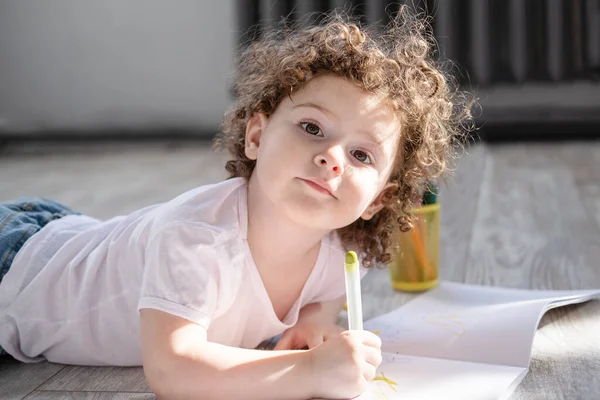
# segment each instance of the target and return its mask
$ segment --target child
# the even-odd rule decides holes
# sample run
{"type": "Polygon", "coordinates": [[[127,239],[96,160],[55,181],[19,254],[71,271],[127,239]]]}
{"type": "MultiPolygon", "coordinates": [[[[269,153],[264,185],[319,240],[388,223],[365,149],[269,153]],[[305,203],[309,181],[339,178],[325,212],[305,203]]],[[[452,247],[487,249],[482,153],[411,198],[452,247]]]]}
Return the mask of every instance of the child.
{"type": "Polygon", "coordinates": [[[0,205],[0,346],[19,361],[34,362],[42,360],[77,365],[143,365],[148,384],[160,398],[251,399],[349,398],[359,395],[374,376],[381,359],[379,338],[368,331],[344,331],[334,324],[345,297],[343,265],[346,250],[355,249],[365,267],[388,263],[393,230],[410,228],[409,208],[425,180],[442,172],[452,151],[452,138],[459,130],[456,99],[441,72],[434,67],[429,55],[431,45],[422,24],[403,8],[386,34],[369,33],[341,16],[331,14],[318,25],[265,34],[242,53],[237,64],[236,106],[225,116],[223,130],[216,144],[227,147],[234,157],[226,166],[232,179],[190,190],[172,200],[102,222],[45,199],[32,199],[0,205]],[[260,342],[283,333],[274,351],[256,350],[260,342]]]}

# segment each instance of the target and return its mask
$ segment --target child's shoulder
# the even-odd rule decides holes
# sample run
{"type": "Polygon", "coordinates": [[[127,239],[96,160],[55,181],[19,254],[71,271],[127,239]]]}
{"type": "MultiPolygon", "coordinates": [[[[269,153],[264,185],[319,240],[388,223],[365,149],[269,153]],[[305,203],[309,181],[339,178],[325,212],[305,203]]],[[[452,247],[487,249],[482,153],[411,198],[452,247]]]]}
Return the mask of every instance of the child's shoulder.
{"type": "Polygon", "coordinates": [[[246,210],[246,192],[247,184],[244,178],[232,178],[221,182],[200,186],[185,192],[169,201],[158,205],[147,215],[153,226],[152,230],[156,233],[169,229],[181,229],[188,227],[194,230],[215,231],[223,233],[230,231],[238,231],[246,210]]]}
{"type": "Polygon", "coordinates": [[[234,200],[238,198],[241,192],[246,190],[247,182],[244,178],[238,178],[225,179],[219,182],[202,185],[187,191],[172,199],[169,203],[177,207],[189,205],[196,207],[200,206],[207,207],[214,206],[228,200],[234,200]]]}

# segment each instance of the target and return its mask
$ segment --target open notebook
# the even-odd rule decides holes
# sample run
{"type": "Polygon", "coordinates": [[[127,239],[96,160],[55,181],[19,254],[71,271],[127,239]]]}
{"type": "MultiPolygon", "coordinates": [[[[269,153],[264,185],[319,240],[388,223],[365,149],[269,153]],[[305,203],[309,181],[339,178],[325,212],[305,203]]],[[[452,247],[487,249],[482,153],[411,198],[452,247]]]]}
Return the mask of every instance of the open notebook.
{"type": "Polygon", "coordinates": [[[555,307],[586,301],[600,294],[600,290],[570,291],[542,291],[509,289],[444,282],[436,288],[419,296],[397,310],[365,322],[364,329],[377,332],[382,340],[383,361],[378,370],[376,379],[359,399],[393,400],[456,399],[466,400],[497,399],[507,398],[527,374],[535,331],[544,312],[555,307]]]}

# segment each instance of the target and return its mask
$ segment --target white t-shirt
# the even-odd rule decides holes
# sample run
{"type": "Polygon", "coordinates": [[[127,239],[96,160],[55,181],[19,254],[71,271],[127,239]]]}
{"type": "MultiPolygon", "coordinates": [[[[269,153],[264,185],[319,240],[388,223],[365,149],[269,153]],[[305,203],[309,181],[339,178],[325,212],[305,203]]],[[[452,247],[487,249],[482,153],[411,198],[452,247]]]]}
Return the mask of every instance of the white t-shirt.
{"type": "Polygon", "coordinates": [[[343,263],[345,252],[336,234],[331,234],[322,241],[317,261],[299,297],[283,321],[278,320],[247,245],[247,184],[243,178],[233,178],[217,184],[200,187],[187,192],[168,202],[144,208],[126,216],[121,216],[102,222],[86,216],[68,216],[50,223],[29,239],[18,254],[0,286],[0,346],[17,359],[26,362],[46,360],[64,364],[133,366],[142,365],[139,314],[141,308],[158,309],[187,319],[207,328],[209,341],[237,347],[254,348],[264,340],[279,334],[296,323],[300,309],[308,303],[332,300],[345,295],[343,263]]]}

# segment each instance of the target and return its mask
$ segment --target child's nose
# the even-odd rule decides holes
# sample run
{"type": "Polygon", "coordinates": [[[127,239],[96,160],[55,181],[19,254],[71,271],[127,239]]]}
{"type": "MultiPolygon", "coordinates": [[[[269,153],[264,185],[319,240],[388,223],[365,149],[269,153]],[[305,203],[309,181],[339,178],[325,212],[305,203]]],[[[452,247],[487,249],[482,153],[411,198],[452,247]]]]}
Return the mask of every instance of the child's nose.
{"type": "Polygon", "coordinates": [[[342,151],[330,149],[329,151],[320,154],[315,157],[314,161],[317,165],[327,169],[328,173],[333,173],[334,176],[338,176],[342,175],[344,171],[343,155],[342,151]]]}

